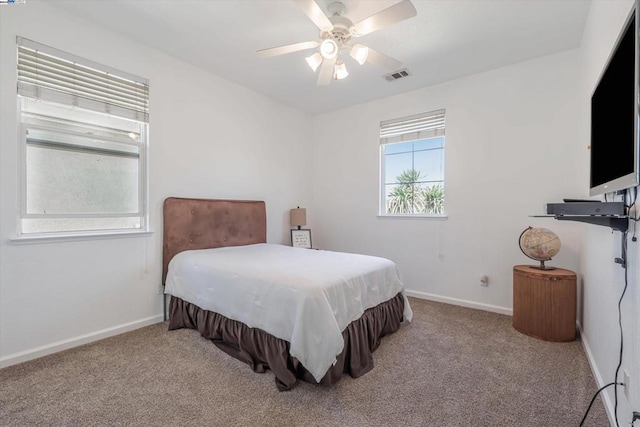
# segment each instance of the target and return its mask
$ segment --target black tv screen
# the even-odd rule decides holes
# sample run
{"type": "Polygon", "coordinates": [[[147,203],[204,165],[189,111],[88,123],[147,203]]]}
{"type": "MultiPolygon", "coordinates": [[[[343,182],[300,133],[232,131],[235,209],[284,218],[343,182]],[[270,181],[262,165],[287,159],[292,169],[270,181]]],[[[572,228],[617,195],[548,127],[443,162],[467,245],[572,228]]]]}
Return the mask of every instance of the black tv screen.
{"type": "Polygon", "coordinates": [[[626,22],[591,98],[591,149],[590,172],[590,195],[596,195],[621,190],[638,185],[637,137],[638,131],[636,100],[638,95],[636,73],[636,23],[634,10],[626,22]]]}

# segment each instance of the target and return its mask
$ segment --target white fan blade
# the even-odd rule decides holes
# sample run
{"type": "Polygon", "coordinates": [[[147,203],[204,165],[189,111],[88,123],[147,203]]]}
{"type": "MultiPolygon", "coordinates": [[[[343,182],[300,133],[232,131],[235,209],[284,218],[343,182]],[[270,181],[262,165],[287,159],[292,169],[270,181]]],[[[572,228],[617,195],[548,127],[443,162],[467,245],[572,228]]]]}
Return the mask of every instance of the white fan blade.
{"type": "Polygon", "coordinates": [[[355,24],[356,36],[362,36],[407,19],[417,15],[417,12],[410,0],[403,0],[355,24]]]}
{"type": "Polygon", "coordinates": [[[322,10],[314,0],[293,0],[297,7],[301,9],[314,23],[321,31],[329,31],[333,28],[333,24],[331,22],[327,17],[322,10]]]}
{"type": "Polygon", "coordinates": [[[402,67],[402,62],[390,57],[370,48],[367,57],[367,61],[375,65],[388,69],[392,71],[396,70],[402,67]]]}
{"type": "Polygon", "coordinates": [[[293,44],[270,48],[266,49],[258,50],[257,53],[260,57],[265,58],[271,57],[303,50],[314,48],[318,46],[320,42],[314,41],[307,41],[293,44]]]}
{"type": "Polygon", "coordinates": [[[325,58],[321,66],[317,82],[317,85],[320,86],[328,85],[331,81],[333,77],[334,73],[334,68],[337,58],[329,59],[325,58]]]}

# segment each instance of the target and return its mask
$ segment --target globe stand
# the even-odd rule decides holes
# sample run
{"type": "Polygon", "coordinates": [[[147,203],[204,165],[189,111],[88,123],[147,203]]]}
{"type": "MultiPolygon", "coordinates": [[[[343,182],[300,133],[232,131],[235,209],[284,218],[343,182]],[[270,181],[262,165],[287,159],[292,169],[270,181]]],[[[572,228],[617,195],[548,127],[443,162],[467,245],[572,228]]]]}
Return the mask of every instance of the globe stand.
{"type": "Polygon", "coordinates": [[[549,266],[545,266],[545,261],[548,261],[552,259],[547,259],[549,260],[540,260],[540,266],[529,266],[529,268],[548,271],[549,270],[553,270],[557,268],[555,267],[549,266]]]}

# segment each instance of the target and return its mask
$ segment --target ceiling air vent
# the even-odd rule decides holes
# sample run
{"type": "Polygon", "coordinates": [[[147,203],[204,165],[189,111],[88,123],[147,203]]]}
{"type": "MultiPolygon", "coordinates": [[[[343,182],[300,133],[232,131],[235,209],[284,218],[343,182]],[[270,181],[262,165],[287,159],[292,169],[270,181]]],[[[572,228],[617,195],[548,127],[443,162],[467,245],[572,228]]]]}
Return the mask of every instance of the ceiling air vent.
{"type": "Polygon", "coordinates": [[[406,68],[388,74],[383,76],[386,80],[390,82],[401,78],[407,77],[411,75],[411,74],[406,68]]]}

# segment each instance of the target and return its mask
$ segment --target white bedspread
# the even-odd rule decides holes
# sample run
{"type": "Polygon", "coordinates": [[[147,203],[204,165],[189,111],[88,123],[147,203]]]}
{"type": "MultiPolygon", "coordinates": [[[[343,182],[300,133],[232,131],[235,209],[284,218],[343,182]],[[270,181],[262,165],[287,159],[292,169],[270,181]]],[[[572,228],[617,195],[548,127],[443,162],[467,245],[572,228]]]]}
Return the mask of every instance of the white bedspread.
{"type": "MultiPolygon", "coordinates": [[[[246,246],[186,251],[178,254],[171,260],[166,281],[166,292],[205,309],[244,323],[250,327],[259,328],[290,343],[290,354],[298,359],[317,381],[321,379],[343,349],[342,331],[368,309],[389,300],[404,290],[396,264],[388,259],[363,255],[313,250],[270,244],[256,244],[246,246]]],[[[404,319],[411,321],[412,313],[408,300],[404,295],[404,319]]]]}

